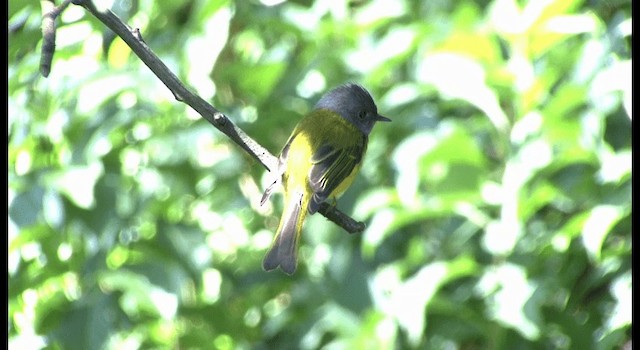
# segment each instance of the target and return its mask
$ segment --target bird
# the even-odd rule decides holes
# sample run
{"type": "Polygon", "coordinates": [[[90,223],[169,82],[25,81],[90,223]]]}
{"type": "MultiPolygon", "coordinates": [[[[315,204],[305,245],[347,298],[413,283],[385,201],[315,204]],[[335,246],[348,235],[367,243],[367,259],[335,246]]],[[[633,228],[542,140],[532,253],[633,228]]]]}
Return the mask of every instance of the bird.
{"type": "Polygon", "coordinates": [[[281,184],[284,190],[284,206],[282,215],[272,243],[263,260],[262,266],[266,272],[279,268],[288,275],[293,275],[297,266],[297,251],[303,225],[307,214],[315,214],[323,202],[330,200],[334,202],[352,183],[361,166],[367,147],[369,135],[376,122],[390,122],[390,119],[379,114],[375,103],[370,93],[363,87],[354,83],[347,83],[331,90],[322,96],[311,111],[297,124],[280,153],[274,181],[265,191],[261,199],[261,204],[265,203],[277,185],[281,184]]]}

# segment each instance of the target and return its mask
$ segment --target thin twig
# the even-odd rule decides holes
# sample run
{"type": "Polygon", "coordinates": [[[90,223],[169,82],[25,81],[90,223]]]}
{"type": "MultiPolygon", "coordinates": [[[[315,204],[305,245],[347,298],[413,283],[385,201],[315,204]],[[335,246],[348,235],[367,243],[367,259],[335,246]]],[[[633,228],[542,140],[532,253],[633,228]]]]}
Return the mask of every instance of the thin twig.
{"type": "Polygon", "coordinates": [[[42,28],[43,41],[41,54],[40,69],[41,74],[47,78],[51,70],[52,61],[55,50],[56,28],[56,19],[69,4],[72,0],[64,0],[60,6],[56,7],[53,0],[41,0],[42,22],[42,28]]]}
{"type": "Polygon", "coordinates": [[[86,9],[124,40],[125,42],[142,61],[167,87],[178,101],[183,102],[191,107],[210,123],[232,139],[236,143],[244,149],[269,170],[276,169],[277,165],[277,158],[247,135],[223,114],[199,96],[191,92],[150,49],[142,38],[139,30],[131,28],[120,20],[114,13],[107,9],[98,9],[91,0],[74,0],[74,3],[82,6],[86,9]]]}

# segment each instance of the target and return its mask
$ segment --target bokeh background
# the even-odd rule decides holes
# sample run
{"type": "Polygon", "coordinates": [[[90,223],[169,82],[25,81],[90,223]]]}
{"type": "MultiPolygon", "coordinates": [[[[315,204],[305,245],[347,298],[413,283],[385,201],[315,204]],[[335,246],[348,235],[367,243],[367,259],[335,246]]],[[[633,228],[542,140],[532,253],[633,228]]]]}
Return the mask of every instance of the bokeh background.
{"type": "Polygon", "coordinates": [[[140,28],[146,42],[181,79],[276,155],[301,116],[310,110],[323,91],[352,80],[369,88],[381,112],[394,122],[375,126],[360,177],[338,202],[338,208],[368,225],[363,233],[350,235],[318,214],[308,218],[302,240],[298,270],[294,276],[261,271],[261,261],[279,220],[283,199],[277,195],[262,207],[258,202],[268,180],[265,169],[185,105],[180,103],[119,38],[82,8],[71,4],[60,18],[52,73],[47,79],[38,74],[41,39],[39,2],[8,0],[8,336],[11,349],[628,349],[631,343],[631,0],[362,1],[202,0],[102,2],[133,27],[140,28]]]}

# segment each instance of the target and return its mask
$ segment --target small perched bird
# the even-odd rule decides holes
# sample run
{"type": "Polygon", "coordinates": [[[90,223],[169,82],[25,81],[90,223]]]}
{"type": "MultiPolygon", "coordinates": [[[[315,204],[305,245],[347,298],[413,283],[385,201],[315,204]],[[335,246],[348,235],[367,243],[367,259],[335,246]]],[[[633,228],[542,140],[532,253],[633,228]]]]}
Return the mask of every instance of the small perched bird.
{"type": "Polygon", "coordinates": [[[367,148],[368,136],[376,121],[391,121],[386,117],[379,115],[373,99],[367,90],[357,84],[347,84],[336,88],[323,95],[312,111],[299,122],[280,153],[276,179],[266,190],[261,201],[261,205],[268,199],[276,184],[281,181],[284,188],[284,210],[272,244],[263,261],[264,270],[269,271],[279,267],[286,273],[290,275],[295,272],[297,264],[297,248],[304,220],[307,214],[313,214],[319,209],[319,205],[328,199],[334,200],[350,186],[361,166],[363,157],[367,148]]]}

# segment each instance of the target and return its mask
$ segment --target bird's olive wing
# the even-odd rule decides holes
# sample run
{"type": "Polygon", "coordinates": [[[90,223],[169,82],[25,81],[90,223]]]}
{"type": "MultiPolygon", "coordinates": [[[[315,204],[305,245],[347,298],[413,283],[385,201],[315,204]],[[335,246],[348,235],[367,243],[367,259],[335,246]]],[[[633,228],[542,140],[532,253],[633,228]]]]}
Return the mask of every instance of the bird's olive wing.
{"type": "Polygon", "coordinates": [[[359,143],[349,147],[342,147],[338,148],[325,143],[315,152],[311,160],[312,166],[309,175],[309,183],[313,193],[308,209],[309,213],[314,213],[318,210],[320,203],[324,202],[353,170],[361,160],[363,151],[363,144],[359,143]]]}

